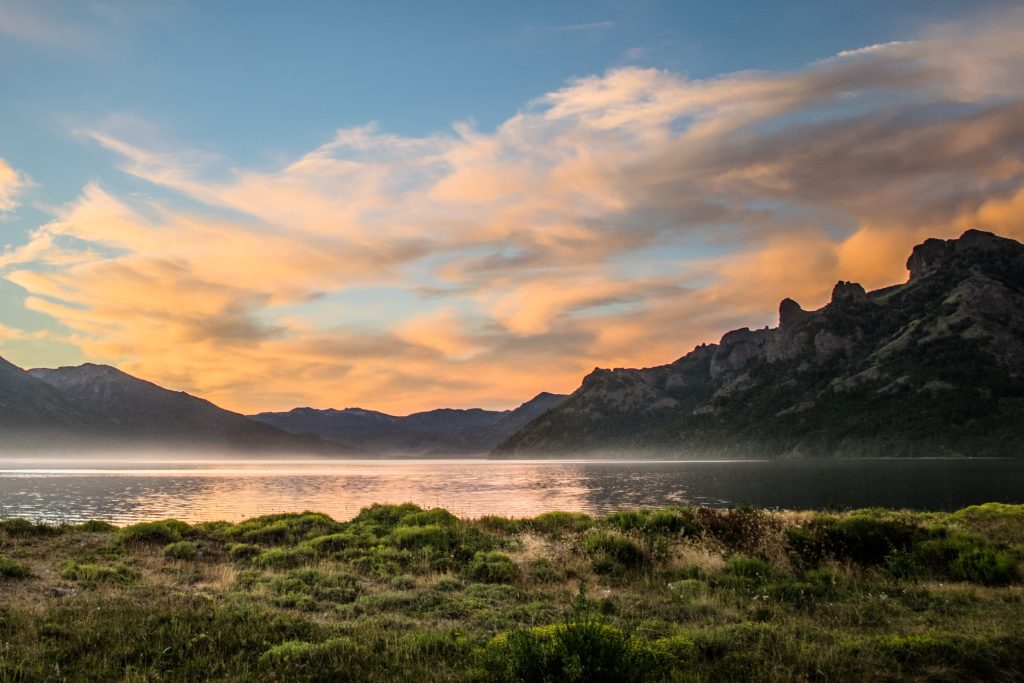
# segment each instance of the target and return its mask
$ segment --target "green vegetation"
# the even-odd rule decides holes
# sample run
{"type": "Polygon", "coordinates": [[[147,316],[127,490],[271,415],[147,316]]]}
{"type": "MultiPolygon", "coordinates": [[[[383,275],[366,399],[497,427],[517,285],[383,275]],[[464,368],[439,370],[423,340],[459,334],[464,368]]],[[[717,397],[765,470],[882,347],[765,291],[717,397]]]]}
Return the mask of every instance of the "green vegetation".
{"type": "Polygon", "coordinates": [[[840,513],[690,508],[624,511],[597,518],[575,513],[549,513],[530,519],[460,520],[444,510],[375,504],[347,523],[313,513],[267,516],[235,524],[159,521],[117,529],[99,522],[54,527],[17,520],[0,520],[0,681],[98,680],[437,681],[1016,680],[1024,678],[1024,576],[1024,506],[989,504],[946,514],[874,509],[840,513]]]}

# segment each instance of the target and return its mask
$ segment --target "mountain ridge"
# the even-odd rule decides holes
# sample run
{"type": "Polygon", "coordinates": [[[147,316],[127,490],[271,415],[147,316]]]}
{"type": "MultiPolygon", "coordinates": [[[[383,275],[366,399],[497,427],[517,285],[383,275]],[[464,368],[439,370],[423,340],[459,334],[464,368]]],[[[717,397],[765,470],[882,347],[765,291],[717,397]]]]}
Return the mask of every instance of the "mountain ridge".
{"type": "Polygon", "coordinates": [[[359,408],[331,409],[296,408],[285,412],[267,412],[249,416],[254,419],[294,433],[313,433],[324,439],[375,455],[394,455],[424,457],[448,455],[464,456],[488,454],[495,446],[566,397],[562,395],[543,392],[512,410],[492,411],[478,408],[462,409],[442,408],[399,416],[359,408]]]}
{"type": "Polygon", "coordinates": [[[595,369],[565,401],[496,447],[496,457],[636,452],[701,457],[815,455],[985,455],[1020,456],[1022,436],[1014,426],[1024,421],[1024,244],[989,233],[971,229],[955,240],[929,239],[914,248],[907,262],[909,281],[868,292],[856,282],[837,281],[828,304],[815,311],[806,311],[790,298],[779,303],[779,326],[754,330],[742,328],[725,333],[718,344],[703,344],[671,364],[642,369],[595,369]]]}

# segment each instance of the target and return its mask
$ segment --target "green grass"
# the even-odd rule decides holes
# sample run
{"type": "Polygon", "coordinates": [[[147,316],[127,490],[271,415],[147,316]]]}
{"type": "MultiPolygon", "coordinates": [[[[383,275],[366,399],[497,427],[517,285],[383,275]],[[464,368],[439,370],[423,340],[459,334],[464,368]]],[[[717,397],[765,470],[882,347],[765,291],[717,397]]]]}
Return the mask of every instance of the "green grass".
{"type": "Polygon", "coordinates": [[[346,523],[315,513],[272,515],[235,524],[156,521],[117,529],[100,521],[59,527],[3,519],[0,535],[0,681],[101,680],[431,681],[1024,680],[1023,506],[988,504],[946,514],[874,509],[840,513],[679,508],[617,512],[603,517],[557,512],[530,519],[459,519],[445,511],[408,505],[374,505],[346,523]]]}

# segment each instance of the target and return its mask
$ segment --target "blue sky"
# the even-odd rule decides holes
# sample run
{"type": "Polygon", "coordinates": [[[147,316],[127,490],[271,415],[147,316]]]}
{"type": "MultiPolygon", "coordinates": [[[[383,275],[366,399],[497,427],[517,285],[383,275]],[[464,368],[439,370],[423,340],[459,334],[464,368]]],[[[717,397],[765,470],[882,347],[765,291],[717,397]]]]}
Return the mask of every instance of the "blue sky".
{"type": "MultiPolygon", "coordinates": [[[[790,171],[783,180],[762,177],[776,145],[848,120],[869,148],[883,138],[871,122],[935,118],[934,125],[961,125],[1015,101],[1012,55],[986,52],[1020,23],[1012,2],[518,2],[514,3],[0,2],[0,158],[16,179],[0,190],[0,330],[0,354],[26,366],[101,360],[244,409],[284,408],[288,402],[411,409],[440,404],[508,406],[542,389],[567,390],[592,365],[666,362],[736,322],[770,323],[776,296],[787,283],[819,304],[833,274],[882,281],[894,274],[889,263],[847,273],[865,236],[902,251],[925,229],[953,234],[969,216],[999,215],[998,200],[1013,204],[1019,172],[1010,170],[1017,150],[967,169],[967,156],[944,158],[947,167],[909,172],[878,201],[901,203],[897,188],[919,194],[889,226],[852,187],[848,195],[790,171]],[[794,230],[811,232],[822,245],[806,275],[790,274],[751,303],[710,314],[706,308],[740,292],[731,271],[768,268],[794,230]],[[246,401],[257,378],[215,370],[184,352],[179,362],[158,361],[168,350],[127,333],[151,318],[180,331],[175,347],[222,355],[222,365],[263,367],[272,352],[292,360],[266,401],[246,401]],[[126,281],[212,292],[210,307],[123,301],[81,284],[100,273],[164,273],[126,281]],[[219,269],[215,258],[161,245],[212,234],[241,250],[236,270],[219,269]],[[279,239],[288,276],[265,287],[247,280],[248,269],[275,269],[256,245],[279,239]],[[698,134],[709,121],[743,136],[744,148],[709,147],[698,134]],[[922,186],[967,171],[961,188],[920,200],[922,186]],[[304,391],[284,385],[295,373],[333,378],[304,391]],[[526,347],[542,360],[533,371],[513,359],[526,347]],[[686,311],[690,332],[673,335],[668,321],[686,311]],[[520,382],[497,382],[503,357],[520,382]],[[364,350],[367,338],[393,353],[381,359],[364,350]],[[614,174],[594,164],[623,158],[614,174]],[[426,374],[433,380],[417,391],[411,379],[426,374]],[[349,340],[327,354],[326,340],[349,340]],[[264,206],[272,196],[296,206],[264,206]],[[692,174],[663,174],[674,164],[692,174]],[[849,78],[848,93],[830,83],[849,78]],[[651,336],[641,352],[638,329],[651,336]]],[[[912,125],[893,123],[890,152],[911,143],[912,125]]],[[[823,150],[819,163],[842,174],[859,171],[823,150]]]]}

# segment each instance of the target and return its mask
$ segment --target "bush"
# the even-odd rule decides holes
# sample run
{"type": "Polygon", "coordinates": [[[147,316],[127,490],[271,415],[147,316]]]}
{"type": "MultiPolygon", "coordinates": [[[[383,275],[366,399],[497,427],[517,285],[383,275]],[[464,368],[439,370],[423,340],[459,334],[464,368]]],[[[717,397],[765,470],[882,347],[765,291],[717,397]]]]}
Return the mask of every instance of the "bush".
{"type": "Polygon", "coordinates": [[[502,516],[492,515],[488,515],[482,517],[477,520],[478,525],[487,531],[496,533],[507,534],[512,534],[520,532],[524,526],[523,521],[502,516]]]}
{"type": "Polygon", "coordinates": [[[289,641],[268,649],[259,657],[258,664],[264,675],[282,681],[325,682],[359,680],[364,677],[359,671],[369,661],[369,653],[351,639],[345,638],[336,638],[319,643],[313,643],[298,641],[289,641]]]}
{"type": "Polygon", "coordinates": [[[771,576],[772,572],[772,567],[767,561],[761,558],[742,554],[738,554],[731,557],[727,560],[725,570],[734,575],[762,581],[771,576]]]}
{"type": "Polygon", "coordinates": [[[779,521],[762,510],[750,507],[739,507],[726,510],[721,510],[710,508],[698,508],[695,513],[696,518],[703,530],[705,535],[718,541],[731,550],[748,553],[757,552],[766,537],[781,527],[779,521]]]}
{"type": "Polygon", "coordinates": [[[603,683],[625,683],[663,680],[676,658],[664,647],[654,647],[635,638],[628,637],[614,627],[592,620],[582,622],[538,627],[499,634],[485,648],[485,662],[490,680],[528,683],[553,681],[603,683]]]}
{"type": "Polygon", "coordinates": [[[109,566],[92,563],[84,563],[80,564],[70,559],[62,565],[60,575],[63,579],[76,581],[87,586],[94,586],[100,584],[129,584],[138,580],[141,576],[138,571],[126,565],[109,566]]]}
{"type": "Polygon", "coordinates": [[[0,577],[18,579],[27,577],[29,574],[28,570],[24,565],[4,556],[0,555],[0,577]]]}
{"type": "Polygon", "coordinates": [[[453,529],[433,524],[419,526],[400,526],[394,529],[390,536],[391,542],[399,548],[415,550],[415,549],[430,548],[444,552],[451,551],[459,545],[459,536],[453,529]]]}
{"type": "Polygon", "coordinates": [[[523,521],[524,527],[543,534],[556,536],[567,533],[580,533],[593,527],[595,523],[591,517],[582,513],[551,511],[523,521]]]}
{"type": "Polygon", "coordinates": [[[189,541],[178,541],[180,542],[171,543],[165,546],[163,550],[164,555],[170,559],[187,560],[192,560],[196,558],[199,551],[199,547],[195,542],[189,541]]]}
{"type": "Polygon", "coordinates": [[[317,537],[332,534],[343,530],[344,526],[326,515],[318,513],[305,512],[300,514],[293,513],[269,515],[247,520],[231,527],[224,529],[222,533],[228,538],[265,545],[277,545],[294,544],[317,537]]]}
{"type": "Polygon", "coordinates": [[[451,527],[461,524],[460,520],[454,515],[448,511],[442,508],[434,508],[429,510],[407,514],[401,517],[398,524],[401,526],[420,526],[435,525],[445,527],[451,527]]]}
{"type": "Polygon", "coordinates": [[[161,521],[145,522],[121,528],[115,532],[114,537],[115,542],[127,544],[137,543],[156,544],[164,545],[179,541],[192,529],[187,523],[178,520],[170,519],[161,521]]]}
{"type": "Polygon", "coordinates": [[[518,573],[516,566],[508,555],[498,552],[477,552],[467,568],[467,574],[472,580],[483,583],[511,583],[516,577],[518,573]]]}
{"type": "Polygon", "coordinates": [[[61,527],[56,526],[44,523],[34,523],[28,520],[20,518],[6,519],[0,521],[0,532],[4,532],[11,537],[48,536],[58,535],[63,532],[61,527]]]}
{"type": "Polygon", "coordinates": [[[617,511],[604,518],[604,523],[623,532],[637,532],[647,535],[672,535],[695,536],[701,532],[701,526],[693,509],[680,507],[661,510],[652,510],[646,509],[617,511]]]}
{"type": "Polygon", "coordinates": [[[263,550],[260,546],[244,543],[236,543],[228,546],[228,550],[231,557],[236,560],[249,560],[261,554],[263,550]]]}
{"type": "Polygon", "coordinates": [[[345,548],[362,546],[361,539],[349,532],[325,535],[315,538],[308,542],[308,546],[312,549],[319,555],[328,555],[345,550],[345,548]]]}
{"type": "Polygon", "coordinates": [[[565,573],[556,567],[554,563],[546,557],[538,557],[528,562],[528,573],[531,580],[540,583],[556,583],[565,579],[565,573]]]}
{"type": "Polygon", "coordinates": [[[260,567],[276,569],[283,569],[297,567],[312,561],[315,556],[312,550],[304,546],[299,546],[294,548],[272,548],[263,551],[253,559],[254,564],[260,567]]]}
{"type": "Polygon", "coordinates": [[[89,520],[73,527],[75,530],[90,533],[102,533],[116,530],[115,526],[104,521],[98,520],[89,520]]]}
{"type": "Polygon", "coordinates": [[[875,566],[884,565],[891,554],[912,552],[916,545],[944,533],[944,531],[930,531],[908,521],[883,519],[867,514],[858,514],[843,518],[818,518],[805,527],[787,530],[787,540],[791,556],[804,566],[816,566],[827,556],[842,561],[848,561],[864,566],[875,566]]]}
{"type": "Polygon", "coordinates": [[[590,557],[594,571],[601,574],[621,575],[624,571],[641,567],[647,563],[647,558],[642,548],[632,540],[622,535],[613,533],[600,532],[587,537],[585,545],[586,553],[590,557]]]}
{"type": "Polygon", "coordinates": [[[987,585],[1005,585],[1018,579],[1017,561],[1007,552],[990,547],[977,547],[961,551],[950,565],[951,572],[954,578],[987,585]]]}
{"type": "Polygon", "coordinates": [[[409,515],[423,512],[423,508],[411,503],[405,503],[400,505],[394,505],[374,504],[361,510],[359,514],[350,522],[350,527],[363,529],[371,532],[379,537],[386,536],[399,522],[403,518],[409,515]]]}

